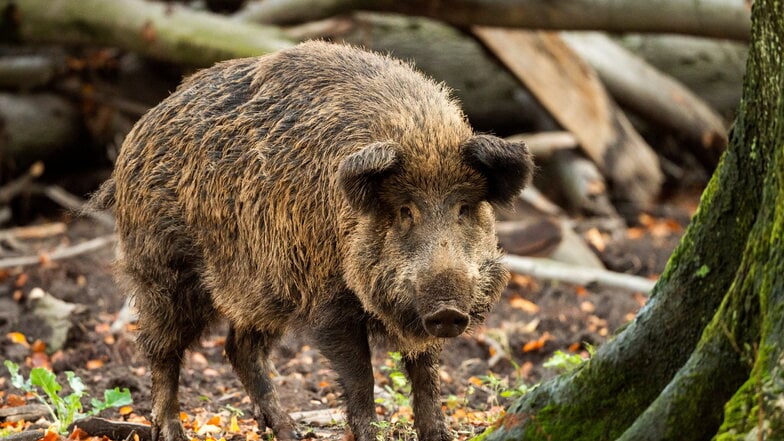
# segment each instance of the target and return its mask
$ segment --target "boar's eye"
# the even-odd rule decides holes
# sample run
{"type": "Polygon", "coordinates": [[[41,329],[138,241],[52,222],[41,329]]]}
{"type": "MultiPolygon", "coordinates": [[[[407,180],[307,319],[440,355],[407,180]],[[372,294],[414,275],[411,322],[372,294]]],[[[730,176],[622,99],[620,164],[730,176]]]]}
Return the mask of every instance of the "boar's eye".
{"type": "Polygon", "coordinates": [[[410,208],[406,206],[404,206],[400,208],[400,218],[401,222],[409,222],[413,221],[413,214],[410,208]]]}
{"type": "Polygon", "coordinates": [[[458,217],[459,220],[463,220],[467,218],[468,217],[470,213],[470,209],[469,205],[465,204],[461,205],[459,210],[458,217]]]}

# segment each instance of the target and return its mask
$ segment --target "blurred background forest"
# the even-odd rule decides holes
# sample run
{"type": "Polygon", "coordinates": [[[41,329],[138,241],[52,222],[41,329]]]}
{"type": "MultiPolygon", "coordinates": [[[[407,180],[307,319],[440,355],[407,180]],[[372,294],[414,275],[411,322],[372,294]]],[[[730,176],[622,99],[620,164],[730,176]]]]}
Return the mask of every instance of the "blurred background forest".
{"type": "MultiPolygon", "coordinates": [[[[111,278],[113,222],[110,212],[79,216],[84,200],[107,178],[122,141],[137,119],[173,91],[185,75],[224,59],[261,55],[313,38],[343,42],[386,53],[409,62],[429,76],[451,87],[475,130],[526,141],[538,167],[533,185],[521,194],[515,210],[499,214],[498,234],[515,274],[501,302],[480,332],[457,339],[442,357],[443,400],[453,428],[463,440],[478,434],[502,413],[503,405],[533,384],[573,365],[635,315],[695,210],[699,196],[727,144],[727,134],[740,98],[750,23],[750,5],[742,1],[598,1],[550,2],[546,1],[236,0],[0,0],[0,329],[0,357],[25,366],[77,371],[94,396],[118,386],[130,388],[135,404],[105,413],[117,420],[144,422],[149,412],[149,374],[133,347],[133,315],[111,278]]],[[[181,392],[186,427],[199,437],[258,439],[241,386],[222,359],[223,332],[217,332],[188,354],[181,392]]],[[[291,335],[274,356],[282,404],[322,439],[341,439],[340,388],[324,360],[298,336],[291,335]]],[[[378,409],[387,431],[400,439],[412,436],[405,382],[395,364],[395,355],[376,350],[378,409]]],[[[0,429],[10,433],[34,426],[39,417],[48,418],[38,407],[21,414],[10,410],[30,401],[0,375],[0,429]]]]}

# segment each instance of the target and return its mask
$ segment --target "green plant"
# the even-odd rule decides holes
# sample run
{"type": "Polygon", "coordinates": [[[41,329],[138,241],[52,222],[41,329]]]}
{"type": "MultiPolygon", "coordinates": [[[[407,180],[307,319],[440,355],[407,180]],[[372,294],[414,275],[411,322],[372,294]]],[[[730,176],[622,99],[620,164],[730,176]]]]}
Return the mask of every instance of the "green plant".
{"type": "Polygon", "coordinates": [[[73,392],[63,398],[58,394],[62,389],[54,373],[46,369],[38,367],[31,370],[29,378],[25,380],[23,376],[19,374],[19,365],[7,360],[4,363],[10,374],[12,386],[33,394],[38,400],[46,406],[53,419],[53,426],[59,433],[64,433],[72,422],[90,415],[94,415],[108,408],[130,405],[132,401],[129,390],[116,388],[104,391],[104,400],[93,398],[90,402],[92,409],[86,413],[82,413],[81,398],[87,396],[86,388],[82,380],[71,371],[65,372],[68,384],[73,392]],[[39,391],[43,391],[43,396],[39,391]]]}
{"type": "MultiPolygon", "coordinates": [[[[512,398],[521,396],[529,392],[531,388],[523,382],[523,380],[518,378],[514,386],[510,386],[508,377],[499,378],[492,373],[479,377],[483,384],[492,390],[495,395],[505,398],[512,398]]],[[[495,405],[499,404],[496,399],[495,405]]]]}
{"type": "Polygon", "coordinates": [[[222,407],[225,409],[229,412],[230,415],[235,415],[236,417],[240,417],[244,416],[244,412],[243,410],[231,405],[232,404],[227,404],[222,407]]]}
{"type": "MultiPolygon", "coordinates": [[[[390,383],[384,386],[387,396],[378,398],[374,401],[385,408],[388,414],[392,415],[404,408],[410,408],[410,400],[411,386],[406,375],[402,370],[403,356],[398,352],[390,352],[387,365],[381,367],[382,371],[386,373],[390,383]]],[[[379,421],[371,423],[378,428],[377,440],[381,441],[393,439],[398,440],[413,440],[415,437],[411,422],[403,411],[395,422],[379,421]]]]}
{"type": "Polygon", "coordinates": [[[385,385],[384,388],[391,398],[391,403],[388,399],[380,398],[375,401],[379,404],[381,404],[389,410],[405,406],[406,407],[410,406],[410,401],[409,397],[411,392],[411,386],[406,375],[401,369],[402,361],[402,355],[397,351],[388,353],[392,366],[382,366],[381,370],[387,373],[390,380],[390,384],[385,385]]]}
{"type": "Polygon", "coordinates": [[[585,360],[578,354],[568,354],[559,350],[554,353],[552,357],[542,364],[543,367],[552,368],[564,372],[570,371],[581,365],[585,360]]]}

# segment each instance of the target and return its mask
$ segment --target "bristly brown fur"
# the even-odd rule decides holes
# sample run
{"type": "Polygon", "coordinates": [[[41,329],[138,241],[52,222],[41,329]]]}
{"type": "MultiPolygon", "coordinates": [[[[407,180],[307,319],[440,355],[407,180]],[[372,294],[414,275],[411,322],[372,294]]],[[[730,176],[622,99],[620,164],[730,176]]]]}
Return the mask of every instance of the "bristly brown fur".
{"type": "Polygon", "coordinates": [[[226,316],[231,326],[225,351],[253,401],[259,421],[272,427],[279,440],[295,439],[295,425],[279,405],[267,373],[266,354],[286,328],[306,328],[338,373],[346,391],[349,425],[358,440],[375,440],[372,372],[368,336],[386,337],[403,352],[414,386],[414,408],[419,440],[451,440],[440,411],[436,365],[442,338],[481,322],[500,294],[509,276],[498,260],[491,203],[506,203],[525,184],[532,167],[524,145],[474,134],[447,90],[397,60],[345,46],[312,41],[268,56],[227,61],[191,76],[170,96],[142,118],[124,141],[112,178],[99,190],[92,203],[99,208],[114,207],[119,238],[118,276],[140,310],[138,343],[150,360],[153,382],[153,432],[156,439],[175,441],[186,439],[178,422],[177,381],[182,352],[215,316],[226,316]],[[441,329],[443,316],[453,321],[445,332],[441,329]]]}

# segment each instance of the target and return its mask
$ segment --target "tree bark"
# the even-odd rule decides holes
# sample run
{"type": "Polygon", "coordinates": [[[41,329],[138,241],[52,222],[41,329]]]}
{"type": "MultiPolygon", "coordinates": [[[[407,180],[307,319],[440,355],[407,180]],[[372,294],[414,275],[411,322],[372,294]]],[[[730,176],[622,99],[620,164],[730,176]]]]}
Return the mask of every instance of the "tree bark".
{"type": "Polygon", "coordinates": [[[784,3],[776,0],[755,1],[753,35],[742,101],[728,149],[704,193],[699,210],[653,292],[650,301],[616,338],[602,348],[578,370],[543,384],[512,405],[494,432],[485,437],[491,440],[607,440],[704,440],[781,439],[784,427],[784,412],[780,398],[784,390],[781,380],[784,369],[784,174],[784,67],[781,38],[784,33],[784,3]]]}
{"type": "Polygon", "coordinates": [[[169,5],[139,0],[0,0],[0,9],[7,16],[18,17],[15,30],[22,41],[40,43],[58,42],[97,45],[110,45],[137,52],[153,58],[193,66],[207,66],[224,59],[262,55],[296,44],[284,36],[278,28],[231,21],[218,15],[194,11],[181,5],[169,5]]]}
{"type": "Polygon", "coordinates": [[[252,3],[240,14],[243,18],[266,23],[294,23],[318,19],[355,9],[361,9],[404,13],[412,15],[423,15],[461,26],[476,25],[507,27],[518,27],[543,30],[601,30],[611,32],[636,32],[677,33],[743,40],[749,39],[750,14],[745,2],[737,0],[696,0],[692,1],[670,0],[638,0],[619,2],[608,0],[574,0],[567,2],[547,0],[466,0],[445,2],[440,0],[265,0],[252,3]]]}

